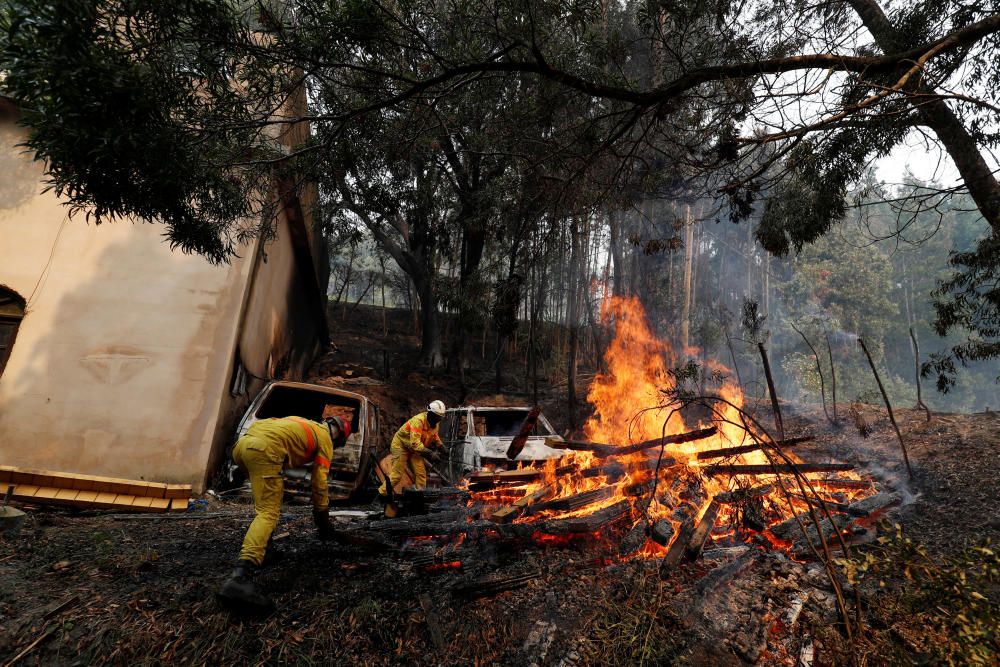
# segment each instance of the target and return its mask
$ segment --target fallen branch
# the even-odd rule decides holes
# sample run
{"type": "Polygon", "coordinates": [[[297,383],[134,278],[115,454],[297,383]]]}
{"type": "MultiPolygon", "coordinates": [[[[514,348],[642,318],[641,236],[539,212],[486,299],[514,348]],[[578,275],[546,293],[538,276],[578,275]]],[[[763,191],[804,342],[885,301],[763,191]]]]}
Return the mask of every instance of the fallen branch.
{"type": "Polygon", "coordinates": [[[855,465],[847,463],[813,464],[805,463],[798,464],[756,464],[734,465],[713,465],[703,468],[702,472],[708,476],[723,475],[738,475],[742,474],[755,475],[803,473],[846,471],[854,469],[855,465]]]}
{"type": "Polygon", "coordinates": [[[872,358],[862,338],[858,337],[858,341],[868,361],[882,396],[885,405],[887,409],[890,421],[896,433],[903,455],[910,479],[913,479],[913,472],[909,460],[907,451],[899,428],[895,419],[893,411],[890,402],[872,358]]]}
{"type": "MultiPolygon", "coordinates": [[[[760,450],[767,446],[761,442],[757,442],[753,444],[702,451],[697,454],[697,459],[702,460],[714,458],[722,458],[739,455],[760,450]]],[[[814,436],[800,436],[802,437],[791,438],[775,442],[773,445],[782,448],[792,447],[796,445],[815,440],[814,436]]]]}
{"type": "Polygon", "coordinates": [[[545,444],[550,448],[593,452],[597,457],[621,456],[659,447],[669,444],[679,444],[709,438],[717,433],[717,427],[711,427],[627,445],[620,445],[583,441],[565,440],[551,437],[546,439],[545,444]]]}

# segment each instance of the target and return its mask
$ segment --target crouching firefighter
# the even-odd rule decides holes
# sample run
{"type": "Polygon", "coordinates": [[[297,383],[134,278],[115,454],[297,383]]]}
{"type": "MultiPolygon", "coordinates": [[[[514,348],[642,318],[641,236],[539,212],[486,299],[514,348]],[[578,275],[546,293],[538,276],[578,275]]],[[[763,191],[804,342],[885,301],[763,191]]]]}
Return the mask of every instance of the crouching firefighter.
{"type": "MultiPolygon", "coordinates": [[[[415,489],[424,489],[427,483],[427,473],[424,456],[433,461],[440,460],[439,450],[443,450],[443,444],[439,434],[439,424],[445,413],[445,404],[439,400],[434,400],[427,407],[426,411],[417,414],[401,426],[392,439],[390,448],[391,464],[388,480],[384,480],[379,489],[380,495],[384,502],[389,496],[387,485],[391,485],[394,491],[404,476],[411,476],[415,489]]],[[[387,505],[387,514],[394,512],[387,505]]]]}
{"type": "Polygon", "coordinates": [[[311,464],[313,515],[320,539],[330,539],[334,532],[328,516],[329,498],[327,480],[333,450],[344,445],[350,433],[350,423],[334,415],[318,422],[298,417],[264,419],[254,423],[233,449],[233,460],[249,477],[256,514],[246,533],[236,566],[219,590],[218,597],[223,604],[237,611],[261,612],[273,609],[273,602],[257,589],[252,580],[254,571],[263,564],[271,535],[278,522],[283,495],[283,469],[303,467],[311,464]]]}

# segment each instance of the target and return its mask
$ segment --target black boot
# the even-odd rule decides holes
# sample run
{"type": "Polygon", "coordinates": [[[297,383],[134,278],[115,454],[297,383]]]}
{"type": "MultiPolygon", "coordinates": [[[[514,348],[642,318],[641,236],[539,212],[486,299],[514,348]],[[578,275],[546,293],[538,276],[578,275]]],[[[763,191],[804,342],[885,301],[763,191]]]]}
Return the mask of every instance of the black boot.
{"type": "Polygon", "coordinates": [[[246,614],[268,614],[274,611],[274,603],[256,587],[252,581],[254,566],[251,562],[242,559],[236,565],[229,577],[224,581],[217,594],[217,598],[220,603],[232,612],[246,614]]]}

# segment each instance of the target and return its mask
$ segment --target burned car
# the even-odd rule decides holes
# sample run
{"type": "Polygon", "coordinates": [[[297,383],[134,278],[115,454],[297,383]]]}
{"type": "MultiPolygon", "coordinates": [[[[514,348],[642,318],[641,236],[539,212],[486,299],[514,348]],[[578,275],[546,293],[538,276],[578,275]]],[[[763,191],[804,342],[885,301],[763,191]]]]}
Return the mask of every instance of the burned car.
{"type": "MultiPolygon", "coordinates": [[[[323,386],[297,382],[275,381],[266,385],[249,406],[238,427],[233,443],[246,433],[254,422],[268,418],[296,416],[318,421],[334,414],[351,423],[351,433],[344,447],[334,451],[329,474],[330,499],[345,499],[356,495],[363,487],[369,476],[371,456],[376,450],[379,433],[379,408],[362,394],[323,386]]],[[[308,496],[309,469],[291,469],[285,471],[286,482],[286,494],[308,496]]],[[[236,481],[239,474],[237,466],[232,462],[230,453],[227,466],[231,483],[236,481]]]]}
{"type": "Polygon", "coordinates": [[[530,411],[529,407],[486,407],[465,406],[447,410],[440,429],[441,438],[450,452],[450,466],[453,477],[484,469],[513,469],[523,462],[540,461],[562,457],[567,452],[546,446],[545,437],[561,439],[544,416],[540,414],[533,430],[519,455],[513,460],[507,459],[507,452],[513,439],[518,433],[522,423],[530,411]]]}

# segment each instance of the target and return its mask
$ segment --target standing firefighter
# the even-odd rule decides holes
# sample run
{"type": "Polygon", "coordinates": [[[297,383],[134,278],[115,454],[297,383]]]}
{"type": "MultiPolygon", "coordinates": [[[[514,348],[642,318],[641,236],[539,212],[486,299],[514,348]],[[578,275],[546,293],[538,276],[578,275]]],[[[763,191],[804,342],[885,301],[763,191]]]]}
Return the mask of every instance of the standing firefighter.
{"type": "Polygon", "coordinates": [[[249,476],[256,515],[245,536],[237,564],[218,592],[219,600],[240,611],[266,611],[273,607],[272,601],[259,591],[252,581],[252,572],[263,564],[270,537],[278,521],[283,495],[283,469],[312,465],[312,491],[313,515],[320,539],[329,539],[333,533],[328,514],[329,501],[327,479],[334,447],[343,447],[350,430],[350,423],[335,415],[318,422],[298,417],[264,419],[254,423],[233,449],[233,460],[249,476]]]}
{"type": "MultiPolygon", "coordinates": [[[[439,400],[434,400],[428,405],[427,410],[412,417],[396,432],[391,442],[391,466],[388,482],[394,490],[405,475],[411,476],[414,482],[414,488],[421,489],[425,487],[427,482],[427,472],[423,457],[427,456],[433,460],[440,458],[436,451],[444,448],[439,433],[439,424],[445,413],[445,404],[439,400]]],[[[387,483],[384,479],[379,492],[384,499],[388,496],[387,483]]]]}

